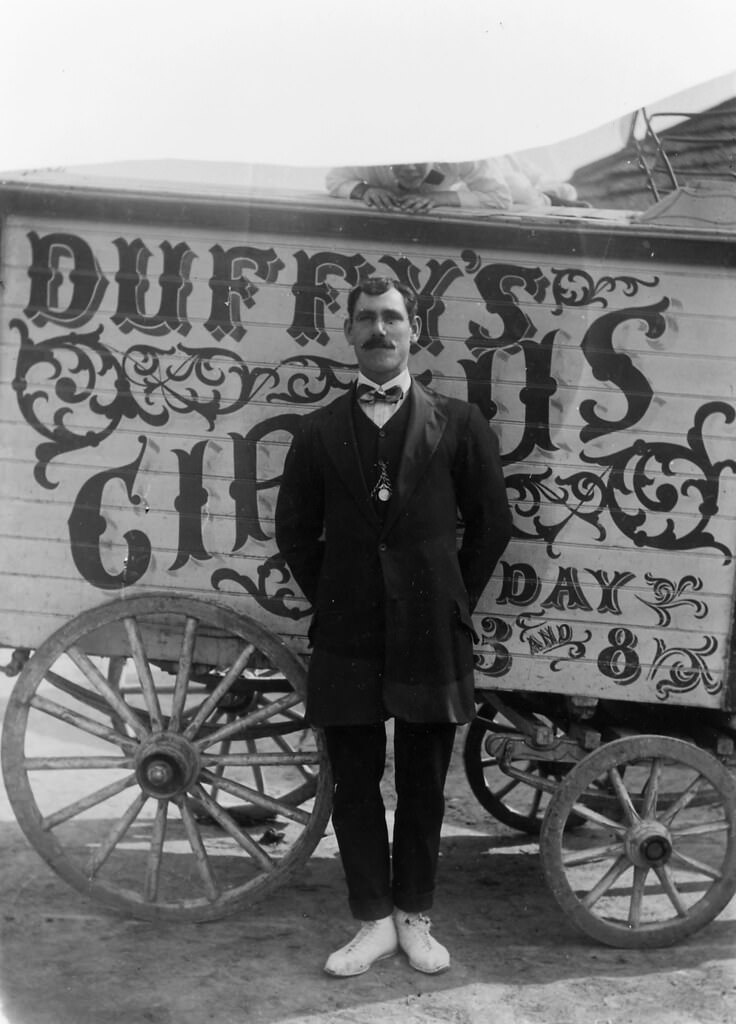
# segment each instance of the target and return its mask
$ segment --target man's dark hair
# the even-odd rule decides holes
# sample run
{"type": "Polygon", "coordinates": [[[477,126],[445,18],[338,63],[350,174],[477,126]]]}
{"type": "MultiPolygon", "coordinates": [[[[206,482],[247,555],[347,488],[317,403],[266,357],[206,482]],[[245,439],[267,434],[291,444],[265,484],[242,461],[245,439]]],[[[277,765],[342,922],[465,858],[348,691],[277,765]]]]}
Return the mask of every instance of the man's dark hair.
{"type": "Polygon", "coordinates": [[[372,296],[383,294],[391,289],[397,290],[402,296],[410,320],[417,316],[418,300],[414,291],[397,280],[384,277],[372,277],[361,280],[349,293],[347,305],[349,319],[352,320],[355,306],[361,293],[372,296]]]}

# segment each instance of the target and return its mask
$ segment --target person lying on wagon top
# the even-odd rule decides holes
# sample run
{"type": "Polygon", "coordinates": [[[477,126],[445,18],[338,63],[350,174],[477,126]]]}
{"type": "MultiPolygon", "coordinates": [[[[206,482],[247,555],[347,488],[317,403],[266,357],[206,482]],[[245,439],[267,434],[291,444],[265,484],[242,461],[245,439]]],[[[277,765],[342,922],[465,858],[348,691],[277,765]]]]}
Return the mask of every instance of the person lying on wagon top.
{"type": "Polygon", "coordinates": [[[537,208],[553,205],[576,205],[577,193],[571,183],[547,181],[539,170],[527,160],[512,156],[493,159],[453,163],[428,163],[338,167],[329,171],[326,178],[326,188],[330,195],[361,201],[367,206],[381,210],[397,210],[413,213],[425,212],[439,206],[507,210],[516,205],[537,208]]]}
{"type": "Polygon", "coordinates": [[[416,294],[392,278],[367,278],[352,290],[347,300],[346,339],[355,352],[359,373],[351,390],[301,420],[285,462],[275,518],[277,545],[312,608],[306,715],[312,726],[323,728],[334,787],[332,819],[347,884],[350,911],[361,926],[354,938],[329,956],[324,970],[338,978],[362,974],[376,961],[402,950],[417,971],[435,974],[450,967],[450,953],[431,934],[427,912],[433,904],[444,808],[444,788],[457,725],[474,718],[473,637],[472,613],[511,535],[511,522],[497,438],[476,406],[432,391],[410,375],[407,360],[420,331],[416,294]],[[381,788],[386,756],[386,720],[394,720],[396,807],[391,848],[381,788]],[[457,542],[458,509],[465,525],[460,546],[457,542]]]}
{"type": "Polygon", "coordinates": [[[515,154],[509,154],[497,158],[496,162],[512,195],[514,204],[532,206],[539,206],[541,194],[541,205],[589,207],[589,203],[580,201],[575,186],[570,182],[553,179],[546,176],[540,167],[527,157],[515,154]]]}

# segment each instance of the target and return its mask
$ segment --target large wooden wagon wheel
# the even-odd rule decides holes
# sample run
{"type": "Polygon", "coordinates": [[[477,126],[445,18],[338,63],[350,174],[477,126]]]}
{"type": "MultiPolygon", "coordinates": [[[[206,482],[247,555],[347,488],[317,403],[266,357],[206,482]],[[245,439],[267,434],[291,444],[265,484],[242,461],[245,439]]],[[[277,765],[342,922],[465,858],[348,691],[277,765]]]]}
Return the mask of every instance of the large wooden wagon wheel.
{"type": "Polygon", "coordinates": [[[330,813],[330,784],[321,734],[306,727],[303,717],[305,674],[302,662],[281,641],[253,621],[217,604],[180,594],[156,594],[115,601],[80,615],[51,636],[28,661],[15,684],[4,720],[2,759],[6,788],[19,824],[34,847],[56,872],[86,895],[139,917],[208,920],[230,913],[267,894],[305,863],[321,838],[330,813]]]}
{"type": "Polygon", "coordinates": [[[549,886],[561,908],[586,934],[601,942],[616,947],[639,948],[671,945],[700,929],[724,908],[736,891],[736,783],[728,771],[714,756],[687,741],[656,735],[641,735],[608,742],[575,765],[561,782],[548,807],[541,832],[541,855],[549,886]],[[566,830],[566,821],[573,814],[585,824],[575,830],[566,830]],[[603,782],[609,783],[611,796],[602,798],[603,782]]]}

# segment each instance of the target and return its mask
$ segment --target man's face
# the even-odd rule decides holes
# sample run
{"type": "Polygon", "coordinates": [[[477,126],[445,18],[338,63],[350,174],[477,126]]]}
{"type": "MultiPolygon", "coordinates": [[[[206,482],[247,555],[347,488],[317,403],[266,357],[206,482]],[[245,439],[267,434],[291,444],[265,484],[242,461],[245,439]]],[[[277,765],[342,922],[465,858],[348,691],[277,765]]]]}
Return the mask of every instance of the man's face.
{"type": "Polygon", "coordinates": [[[428,163],[412,164],[392,165],[393,174],[400,185],[406,189],[418,189],[425,179],[430,167],[428,163]]]}
{"type": "Polygon", "coordinates": [[[392,288],[381,295],[359,294],[354,310],[352,319],[346,320],[344,329],[348,343],[354,348],[359,367],[367,378],[380,385],[401,373],[407,366],[412,342],[419,336],[419,318],[410,319],[402,296],[396,289],[392,288]]]}

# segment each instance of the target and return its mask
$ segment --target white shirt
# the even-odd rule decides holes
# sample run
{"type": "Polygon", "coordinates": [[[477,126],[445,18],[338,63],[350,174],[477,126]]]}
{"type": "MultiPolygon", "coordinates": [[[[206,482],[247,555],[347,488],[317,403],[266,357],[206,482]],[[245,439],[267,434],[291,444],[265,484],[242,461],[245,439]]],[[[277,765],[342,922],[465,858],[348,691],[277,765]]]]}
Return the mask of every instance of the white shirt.
{"type": "MultiPolygon", "coordinates": [[[[456,190],[461,207],[507,209],[512,205],[512,196],[499,165],[492,159],[459,163],[433,163],[431,167],[433,182],[426,181],[417,189],[412,189],[408,194],[430,194],[435,191],[456,190]]],[[[327,175],[326,182],[327,192],[336,197],[349,198],[354,187],[364,181],[370,185],[386,188],[398,194],[401,190],[390,166],[375,165],[371,166],[354,166],[333,168],[327,175]]]]}
{"type": "Polygon", "coordinates": [[[410,372],[406,369],[398,375],[380,386],[366,377],[361,371],[358,375],[357,384],[365,384],[374,389],[386,390],[395,386],[400,386],[402,390],[402,399],[395,403],[382,402],[364,403],[358,403],[362,411],[376,426],[381,427],[398,411],[405,400],[412,383],[410,372]]]}
{"type": "MultiPolygon", "coordinates": [[[[507,209],[514,205],[536,208],[550,206],[550,194],[565,200],[576,200],[577,192],[570,183],[550,180],[530,161],[515,154],[461,163],[432,163],[429,175],[433,182],[428,181],[406,194],[428,194],[440,190],[452,190],[457,192],[461,207],[507,209]]],[[[390,165],[336,167],[327,173],[326,184],[328,192],[335,197],[349,198],[353,189],[362,182],[388,189],[398,195],[402,191],[390,165]]]]}

